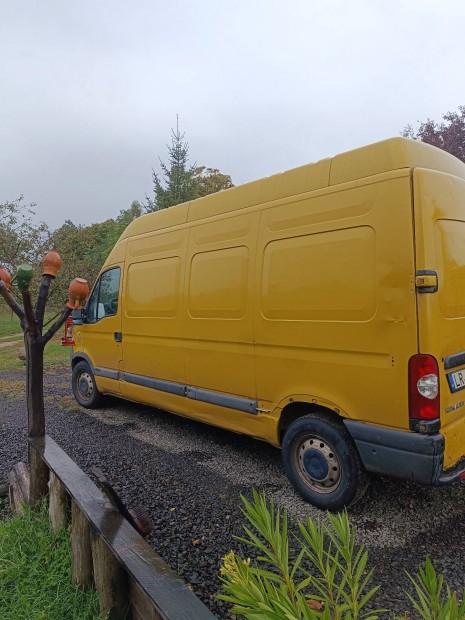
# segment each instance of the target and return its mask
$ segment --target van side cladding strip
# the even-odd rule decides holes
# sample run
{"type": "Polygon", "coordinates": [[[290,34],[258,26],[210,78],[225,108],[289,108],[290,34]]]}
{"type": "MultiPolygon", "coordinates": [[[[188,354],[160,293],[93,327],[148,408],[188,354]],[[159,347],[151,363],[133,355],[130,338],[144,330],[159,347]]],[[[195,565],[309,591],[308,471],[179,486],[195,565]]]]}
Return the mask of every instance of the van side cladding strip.
{"type": "Polygon", "coordinates": [[[257,410],[258,402],[242,398],[214,392],[198,388],[188,387],[186,389],[186,394],[187,398],[241,411],[257,415],[257,410]]]}
{"type": "Polygon", "coordinates": [[[444,360],[444,367],[446,370],[460,366],[465,365],[465,352],[461,352],[447,356],[444,360]]]}
{"type": "Polygon", "coordinates": [[[184,385],[173,382],[166,381],[129,373],[122,373],[122,380],[138,385],[181,396],[185,396],[185,391],[186,389],[184,385]]]}
{"type": "Polygon", "coordinates": [[[115,370],[112,370],[104,368],[95,367],[93,373],[94,371],[94,375],[116,380],[118,380],[119,376],[119,372],[115,370]]]}
{"type": "Polygon", "coordinates": [[[243,398],[215,392],[172,382],[161,380],[129,373],[122,373],[122,380],[145,387],[177,395],[186,397],[190,399],[199,401],[241,411],[255,415],[257,414],[258,401],[255,401],[243,398]]]}

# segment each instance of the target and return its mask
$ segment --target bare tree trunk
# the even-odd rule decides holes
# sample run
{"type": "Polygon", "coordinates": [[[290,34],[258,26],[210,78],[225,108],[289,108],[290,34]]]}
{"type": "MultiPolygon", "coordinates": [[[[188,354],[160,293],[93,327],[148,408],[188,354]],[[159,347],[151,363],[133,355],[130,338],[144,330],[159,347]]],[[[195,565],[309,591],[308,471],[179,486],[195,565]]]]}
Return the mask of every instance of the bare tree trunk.
{"type": "MultiPolygon", "coordinates": [[[[28,415],[28,434],[29,438],[45,436],[45,421],[43,391],[43,347],[40,334],[37,333],[34,338],[28,330],[24,339],[28,363],[27,364],[26,390],[28,415]]],[[[29,503],[31,507],[37,504],[48,492],[48,468],[39,455],[29,445],[30,483],[30,492],[29,503]]]]}

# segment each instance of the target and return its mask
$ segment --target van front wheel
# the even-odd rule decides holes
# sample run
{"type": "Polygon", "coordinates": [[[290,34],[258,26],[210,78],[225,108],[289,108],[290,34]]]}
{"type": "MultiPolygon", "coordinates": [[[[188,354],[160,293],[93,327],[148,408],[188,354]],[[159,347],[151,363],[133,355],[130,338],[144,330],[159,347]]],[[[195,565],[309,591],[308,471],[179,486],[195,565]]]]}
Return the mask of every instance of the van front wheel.
{"type": "Polygon", "coordinates": [[[90,367],[86,361],[79,361],[73,369],[72,374],[72,388],[75,399],[80,405],[86,408],[97,408],[101,403],[103,398],[96,385],[94,376],[90,367]]]}
{"type": "Polygon", "coordinates": [[[306,501],[322,509],[337,511],[352,504],[362,496],[368,485],[368,476],[361,462],[355,446],[348,432],[340,422],[325,415],[309,414],[294,421],[285,432],[282,448],[283,464],[288,477],[295,488],[306,501]]]}

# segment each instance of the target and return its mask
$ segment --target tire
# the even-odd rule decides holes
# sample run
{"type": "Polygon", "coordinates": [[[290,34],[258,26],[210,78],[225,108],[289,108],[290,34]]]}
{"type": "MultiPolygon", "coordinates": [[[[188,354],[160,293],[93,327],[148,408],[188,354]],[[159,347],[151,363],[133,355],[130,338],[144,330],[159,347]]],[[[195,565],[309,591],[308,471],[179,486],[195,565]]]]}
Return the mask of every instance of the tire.
{"type": "Polygon", "coordinates": [[[309,414],[294,421],[285,432],[282,448],[282,455],[284,467],[289,479],[298,493],[308,502],[319,508],[333,511],[337,511],[354,503],[361,498],[367,488],[369,480],[368,475],[363,466],[354,443],[347,430],[340,421],[323,414],[309,414]]]}
{"type": "Polygon", "coordinates": [[[84,361],[79,361],[73,369],[72,374],[72,388],[75,399],[80,405],[86,408],[96,408],[102,403],[103,397],[97,387],[93,373],[88,363],[84,361]]]}

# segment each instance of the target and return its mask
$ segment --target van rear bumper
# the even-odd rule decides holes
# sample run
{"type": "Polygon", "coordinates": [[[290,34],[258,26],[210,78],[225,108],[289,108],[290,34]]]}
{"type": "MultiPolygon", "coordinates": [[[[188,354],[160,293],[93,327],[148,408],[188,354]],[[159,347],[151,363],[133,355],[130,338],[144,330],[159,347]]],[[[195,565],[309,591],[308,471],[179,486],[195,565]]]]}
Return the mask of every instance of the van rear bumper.
{"type": "Polygon", "coordinates": [[[369,424],[348,420],[344,420],[345,425],[355,442],[365,469],[376,474],[391,476],[409,480],[428,485],[441,485],[448,484],[461,480],[461,475],[465,473],[465,458],[460,460],[458,464],[447,470],[443,470],[445,438],[440,434],[424,435],[409,431],[402,431],[384,428],[369,424]]]}

